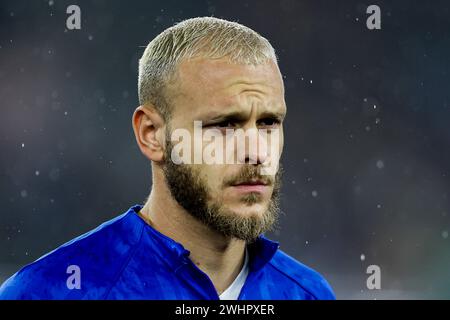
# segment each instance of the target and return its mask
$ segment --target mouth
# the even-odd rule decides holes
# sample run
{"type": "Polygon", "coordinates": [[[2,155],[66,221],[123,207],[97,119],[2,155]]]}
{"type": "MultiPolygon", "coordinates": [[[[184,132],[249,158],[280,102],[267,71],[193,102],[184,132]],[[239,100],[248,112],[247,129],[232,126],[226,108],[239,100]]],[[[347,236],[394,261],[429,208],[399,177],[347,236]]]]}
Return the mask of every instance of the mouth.
{"type": "Polygon", "coordinates": [[[264,193],[269,187],[269,185],[266,181],[255,179],[251,180],[250,180],[237,183],[232,185],[232,187],[236,189],[239,192],[245,193],[252,192],[264,193]]]}

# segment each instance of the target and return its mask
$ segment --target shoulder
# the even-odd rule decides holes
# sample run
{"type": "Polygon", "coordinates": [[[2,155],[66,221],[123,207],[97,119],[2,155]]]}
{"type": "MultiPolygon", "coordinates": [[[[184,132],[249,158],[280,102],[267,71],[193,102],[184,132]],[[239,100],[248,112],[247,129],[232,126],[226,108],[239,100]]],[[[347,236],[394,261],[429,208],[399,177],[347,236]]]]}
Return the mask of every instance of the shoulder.
{"type": "Polygon", "coordinates": [[[325,300],[333,300],[335,297],[333,290],[325,279],[321,274],[309,267],[301,263],[281,250],[277,250],[273,258],[271,259],[270,264],[276,271],[283,275],[286,280],[292,284],[300,287],[316,299],[325,300]]]}
{"type": "Polygon", "coordinates": [[[130,223],[130,212],[127,212],[64,244],[30,264],[24,267],[3,283],[0,289],[0,299],[99,299],[106,295],[128,260],[139,240],[142,229],[142,225],[130,223]]]}

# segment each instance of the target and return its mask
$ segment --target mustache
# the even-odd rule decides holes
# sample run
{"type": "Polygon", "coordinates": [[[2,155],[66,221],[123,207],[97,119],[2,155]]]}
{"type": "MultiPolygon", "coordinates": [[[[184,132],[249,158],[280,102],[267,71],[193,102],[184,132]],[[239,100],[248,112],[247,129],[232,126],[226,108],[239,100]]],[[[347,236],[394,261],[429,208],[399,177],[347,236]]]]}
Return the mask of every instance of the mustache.
{"type": "Polygon", "coordinates": [[[245,182],[257,181],[266,185],[270,186],[274,184],[274,176],[265,175],[261,174],[261,167],[257,166],[249,165],[243,167],[238,174],[234,175],[234,176],[229,178],[224,181],[224,185],[225,187],[237,185],[247,183],[245,182]]]}

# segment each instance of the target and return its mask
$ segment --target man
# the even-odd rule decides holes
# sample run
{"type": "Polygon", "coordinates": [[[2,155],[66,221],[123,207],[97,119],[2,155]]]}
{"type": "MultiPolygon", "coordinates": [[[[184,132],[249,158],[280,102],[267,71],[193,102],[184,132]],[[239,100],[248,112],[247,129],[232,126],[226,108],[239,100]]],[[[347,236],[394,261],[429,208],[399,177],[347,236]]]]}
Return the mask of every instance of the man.
{"type": "Polygon", "coordinates": [[[152,191],[144,206],[134,206],[126,213],[73,240],[22,269],[3,284],[0,290],[0,298],[7,299],[334,299],[334,294],[322,276],[281,251],[278,244],[264,237],[263,233],[271,229],[277,220],[281,169],[278,164],[283,145],[282,123],[286,113],[283,83],[274,50],[267,40],[252,30],[239,24],[215,18],[207,17],[186,20],[162,32],[147,47],[140,61],[139,76],[139,91],[140,105],[134,113],[132,122],[137,142],[142,153],[152,162],[152,191]],[[241,152],[233,147],[236,141],[249,140],[256,137],[251,146],[249,141],[241,152]],[[210,154],[222,161],[207,161],[207,148],[216,147],[210,154]],[[200,129],[210,132],[210,138],[195,132],[200,122],[200,129]],[[239,130],[249,132],[256,129],[242,139],[235,134],[239,130]],[[264,171],[269,163],[276,166],[274,172],[264,171]],[[231,142],[230,149],[220,142],[231,142]],[[185,148],[180,147],[181,139],[185,148]]]}

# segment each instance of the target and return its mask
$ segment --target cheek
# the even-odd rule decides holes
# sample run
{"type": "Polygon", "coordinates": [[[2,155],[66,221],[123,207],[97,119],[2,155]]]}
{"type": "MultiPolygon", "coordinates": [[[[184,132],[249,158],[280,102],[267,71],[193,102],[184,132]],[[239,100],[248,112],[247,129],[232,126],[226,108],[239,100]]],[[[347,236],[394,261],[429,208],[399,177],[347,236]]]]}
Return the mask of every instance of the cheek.
{"type": "Polygon", "coordinates": [[[280,134],[280,142],[279,153],[281,157],[281,155],[283,150],[284,144],[284,131],[282,127],[280,134]]]}
{"type": "Polygon", "coordinates": [[[221,196],[223,182],[225,177],[225,171],[222,165],[210,165],[204,164],[199,167],[202,173],[201,175],[203,179],[204,183],[206,183],[208,187],[209,191],[213,197],[221,196]]]}

